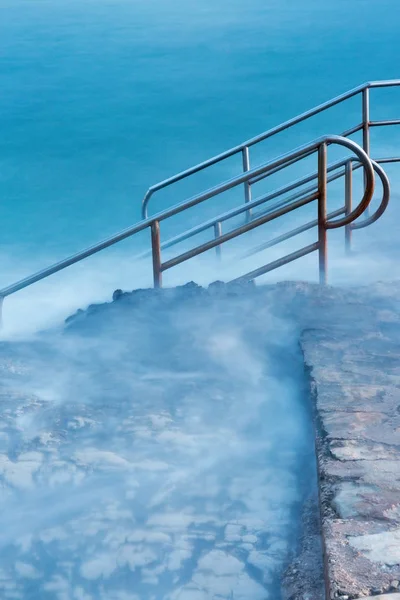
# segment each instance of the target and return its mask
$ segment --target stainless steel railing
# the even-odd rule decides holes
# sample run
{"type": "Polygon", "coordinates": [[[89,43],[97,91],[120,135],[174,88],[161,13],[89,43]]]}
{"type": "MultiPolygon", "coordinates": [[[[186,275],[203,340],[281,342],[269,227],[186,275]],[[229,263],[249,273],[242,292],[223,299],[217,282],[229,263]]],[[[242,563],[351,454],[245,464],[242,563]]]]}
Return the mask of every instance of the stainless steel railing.
{"type": "MultiPolygon", "coordinates": [[[[289,120],[214,157],[196,165],[150,187],[142,200],[142,217],[147,219],[149,202],[155,193],[204,170],[236,155],[241,155],[243,172],[250,171],[250,148],[288,129],[356,96],[361,96],[361,121],[352,127],[339,135],[345,138],[361,131],[363,136],[362,146],[367,155],[371,157],[370,140],[370,128],[394,125],[400,125],[400,119],[390,120],[370,121],[370,90],[376,88],[400,87],[400,80],[387,80],[383,81],[367,82],[289,120]]],[[[249,203],[252,197],[251,182],[247,181],[244,185],[244,196],[245,202],[249,203]]],[[[375,158],[375,162],[379,164],[394,162],[400,162],[400,157],[388,157],[386,158],[375,158]]],[[[250,212],[246,215],[249,219],[250,212]]]]}
{"type": "MultiPolygon", "coordinates": [[[[352,232],[355,229],[360,229],[366,227],[376,221],[384,212],[388,205],[390,197],[390,184],[387,175],[380,165],[371,160],[372,165],[381,182],[382,188],[382,197],[379,205],[372,215],[361,221],[352,222],[345,226],[345,242],[347,252],[350,248],[352,232]]],[[[345,169],[327,178],[328,183],[345,176],[345,205],[327,215],[328,219],[344,214],[349,215],[352,210],[352,181],[353,171],[362,167],[361,163],[354,164],[354,159],[347,159],[329,167],[327,172],[340,165],[345,169]]],[[[233,258],[233,261],[240,259],[249,257],[269,248],[318,226],[318,219],[314,219],[306,223],[267,241],[248,250],[239,256],[233,258]]],[[[314,187],[310,187],[306,192],[311,193],[314,187]]],[[[305,191],[296,194],[296,198],[301,196],[305,191]]],[[[317,178],[317,173],[312,176],[317,178]]]]}
{"type": "MultiPolygon", "coordinates": [[[[161,245],[161,249],[165,250],[189,239],[207,230],[212,230],[217,240],[222,234],[222,227],[224,223],[244,212],[242,204],[235,208],[225,212],[166,240],[161,245]]],[[[336,162],[328,166],[327,170],[328,176],[326,182],[330,183],[343,177],[345,178],[345,205],[330,215],[332,217],[350,213],[352,204],[352,172],[362,167],[361,163],[354,159],[348,158],[336,162]]],[[[283,205],[287,202],[294,200],[315,192],[318,178],[317,171],[292,182],[256,199],[250,207],[257,207],[261,204],[268,203],[294,190],[298,190],[295,194],[283,200],[283,205]],[[301,189],[308,183],[313,184],[305,189],[301,189]]],[[[386,209],[390,195],[390,189],[388,177],[380,165],[374,161],[371,162],[381,181],[383,190],[381,201],[378,208],[371,217],[356,223],[351,223],[345,227],[346,250],[350,250],[352,230],[365,227],[380,217],[386,209]]],[[[313,220],[283,235],[268,241],[252,250],[246,252],[239,258],[244,258],[275,245],[317,226],[317,221],[313,220]]],[[[134,258],[141,259],[150,256],[152,251],[148,250],[139,254],[134,258]]],[[[247,206],[246,214],[251,211],[250,220],[259,214],[247,206]]],[[[221,257],[221,246],[216,247],[217,256],[221,257]]],[[[273,173],[258,175],[257,181],[261,177],[266,177],[273,173]]]]}
{"type": "MultiPolygon", "coordinates": [[[[253,278],[314,251],[319,251],[319,270],[321,283],[326,282],[327,259],[327,230],[349,225],[357,219],[367,208],[373,196],[375,183],[373,164],[363,149],[353,141],[340,136],[326,136],[265,164],[241,174],[186,200],[185,202],[172,207],[140,222],[99,243],[73,255],[45,269],[0,290],[0,303],[6,297],[109,247],[148,228],[151,229],[153,273],[154,287],[161,287],[163,272],[210,249],[218,246],[244,233],[314,201],[318,201],[318,241],[288,256],[277,263],[272,263],[245,276],[253,278]],[[160,233],[160,223],[175,215],[218,195],[223,192],[243,184],[249,184],[260,176],[266,177],[285,167],[313,154],[318,154],[318,189],[301,197],[296,196],[284,200],[242,225],[230,231],[164,262],[162,260],[162,251],[160,233]],[[327,147],[333,144],[343,146],[352,151],[364,169],[365,179],[365,189],[362,201],[354,208],[348,206],[346,216],[338,217],[327,213],[327,188],[328,180],[327,147]]],[[[231,215],[241,214],[265,203],[269,197],[262,197],[243,204],[232,211],[231,215]]],[[[374,214],[370,220],[376,220],[374,214]]]]}
{"type": "MultiPolygon", "coordinates": [[[[294,253],[289,260],[282,262],[278,266],[317,250],[319,251],[319,270],[321,283],[326,283],[327,259],[327,230],[349,225],[359,217],[368,206],[372,198],[375,184],[373,164],[362,148],[354,142],[341,136],[326,136],[264,165],[239,176],[209,191],[194,197],[191,206],[245,182],[249,183],[261,175],[265,177],[314,153],[318,152],[318,189],[304,194],[299,198],[297,194],[288,199],[285,199],[260,215],[253,217],[242,225],[232,230],[164,262],[161,261],[161,246],[159,232],[159,228],[153,237],[152,246],[154,282],[155,288],[162,285],[162,273],[168,269],[222,244],[238,236],[312,202],[318,199],[318,241],[294,253]],[[348,212],[345,216],[333,219],[327,219],[327,186],[328,182],[327,147],[330,143],[346,147],[352,151],[363,165],[365,176],[365,190],[363,198],[357,207],[348,212]]],[[[265,203],[268,197],[263,197],[245,203],[229,212],[229,216],[237,216],[265,203]]],[[[256,271],[242,277],[255,278],[273,269],[269,264],[256,271]]]]}
{"type": "Polygon", "coordinates": [[[149,189],[143,201],[143,213],[145,217],[142,221],[90,247],[0,290],[0,311],[5,298],[39,281],[146,229],[151,229],[151,249],[154,287],[162,286],[162,274],[167,270],[213,248],[220,254],[222,244],[277,218],[315,201],[318,207],[316,219],[249,251],[246,255],[253,254],[314,227],[318,229],[317,240],[311,244],[249,273],[243,275],[238,279],[252,279],[315,251],[319,253],[319,271],[321,283],[325,283],[327,275],[327,230],[345,226],[346,246],[350,245],[352,231],[370,224],[377,220],[387,207],[390,194],[389,181],[380,164],[400,161],[398,158],[383,158],[373,161],[369,155],[370,147],[369,130],[374,126],[400,124],[400,120],[371,122],[369,116],[369,90],[374,87],[400,86],[400,80],[364,84],[285,123],[230,150],[158,184],[149,189]],[[267,138],[360,93],[363,99],[363,122],[340,136],[334,135],[326,136],[259,166],[250,168],[249,148],[267,138]],[[155,192],[238,153],[242,154],[243,171],[234,177],[150,217],[147,216],[147,204],[155,192]],[[231,189],[244,186],[244,203],[222,214],[161,243],[160,224],[171,217],[231,189]],[[260,197],[252,199],[252,187],[255,183],[272,175],[305,158],[318,155],[317,171],[260,197]],[[163,250],[210,228],[214,239],[198,245],[168,260],[162,261],[163,250]],[[345,203],[343,208],[327,213],[327,184],[340,177],[345,177],[345,203]],[[355,222],[368,208],[374,193],[375,173],[381,179],[383,191],[382,200],[377,210],[361,222],[355,222]],[[364,177],[364,193],[360,203],[353,207],[352,192],[352,180],[353,170],[363,167],[364,177]],[[327,165],[327,147],[334,144],[347,148],[355,155],[331,165],[327,165]],[[226,232],[222,231],[223,222],[242,214],[246,217],[243,224],[226,232]],[[347,136],[363,129],[363,148],[347,136]],[[272,200],[278,200],[274,205],[270,204],[272,200]],[[289,192],[295,192],[287,198],[289,192]],[[308,183],[313,184],[304,189],[308,183]],[[253,211],[260,206],[258,212],[253,211]]]}

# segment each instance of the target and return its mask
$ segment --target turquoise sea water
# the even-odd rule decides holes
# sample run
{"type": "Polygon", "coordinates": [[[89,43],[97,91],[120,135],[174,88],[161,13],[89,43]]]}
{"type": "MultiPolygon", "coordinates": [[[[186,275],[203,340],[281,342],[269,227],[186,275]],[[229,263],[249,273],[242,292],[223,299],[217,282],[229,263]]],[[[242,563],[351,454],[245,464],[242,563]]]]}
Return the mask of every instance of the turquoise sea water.
{"type": "MultiPolygon", "coordinates": [[[[59,255],[74,251],[138,220],[140,200],[149,185],[252,136],[328,98],[368,80],[398,77],[399,42],[396,1],[306,0],[300,4],[294,0],[232,0],[194,1],[93,0],[0,0],[0,215],[2,251],[13,245],[22,255],[42,251],[42,244],[59,255]]],[[[334,114],[324,122],[324,128],[335,128],[334,114]]],[[[308,137],[315,134],[310,123],[308,137]]],[[[296,132],[290,134],[296,144],[296,132]]]]}
{"type": "MultiPolygon", "coordinates": [[[[144,0],[0,0],[0,252],[2,264],[0,284],[4,285],[134,223],[140,218],[140,202],[148,186],[230,147],[364,81],[398,77],[399,43],[396,1],[306,0],[300,4],[292,0],[231,0],[177,1],[144,0]]],[[[31,313],[65,315],[81,304],[108,296],[112,288],[150,283],[148,267],[144,279],[132,266],[133,247],[149,242],[143,237],[117,249],[118,263],[108,264],[107,253],[86,263],[83,271],[78,266],[7,301],[8,311],[39,299],[41,304],[31,313]]],[[[271,157],[325,133],[341,131],[361,118],[355,102],[289,131],[270,143],[264,156],[271,157]]],[[[400,94],[393,90],[375,93],[376,118],[397,118],[400,94]]],[[[155,198],[151,210],[156,210],[212,183],[206,176],[194,187],[155,198]]],[[[217,172],[218,181],[237,172],[231,164],[217,172]]]]}

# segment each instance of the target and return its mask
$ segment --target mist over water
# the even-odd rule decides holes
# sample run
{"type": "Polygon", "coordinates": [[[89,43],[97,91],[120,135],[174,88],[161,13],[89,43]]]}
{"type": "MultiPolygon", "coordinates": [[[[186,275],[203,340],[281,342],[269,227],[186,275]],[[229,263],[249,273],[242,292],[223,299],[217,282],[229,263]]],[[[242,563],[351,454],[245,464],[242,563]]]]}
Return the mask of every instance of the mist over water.
{"type": "MultiPolygon", "coordinates": [[[[0,428],[0,589],[2,598],[74,600],[262,600],[279,598],[282,571],[297,547],[302,505],[315,488],[312,432],[296,324],[274,317],[274,305],[252,299],[175,299],[168,303],[147,295],[138,304],[121,301],[65,330],[62,320],[80,307],[110,300],[113,290],[151,287],[150,260],[134,260],[149,244],[148,232],[73,267],[5,300],[0,358],[1,423],[0,428]]],[[[305,0],[168,2],[157,0],[0,0],[0,286],[6,285],[140,220],[140,203],[148,186],[230,147],[364,81],[399,77],[398,1],[305,0]]],[[[330,282],[345,285],[398,278],[398,167],[389,168],[393,192],[390,208],[377,225],[354,234],[354,254],[343,257],[343,231],[330,233],[329,254],[330,282]]],[[[220,263],[212,251],[165,274],[165,285],[232,279],[315,240],[315,231],[243,261],[238,260],[249,247],[315,216],[315,206],[281,223],[274,223],[224,247],[220,263]]],[[[338,133],[360,121],[359,106],[351,102],[346,110],[338,109],[285,133],[254,154],[255,165],[326,133],[338,133]]],[[[169,192],[153,197],[150,214],[237,173],[239,163],[232,161],[169,192]]],[[[317,279],[317,257],[313,254],[262,279],[317,279]]],[[[399,118],[399,91],[374,93],[372,119],[399,118]]],[[[213,214],[213,203],[204,203],[197,212],[162,226],[163,239],[213,214]]],[[[398,154],[399,132],[386,130],[373,135],[374,156],[398,154]]],[[[343,189],[334,185],[329,196],[330,208],[343,201],[343,189]]],[[[222,198],[219,210],[231,208],[237,201],[235,194],[222,198]]],[[[273,180],[270,190],[286,181],[273,180]]]]}

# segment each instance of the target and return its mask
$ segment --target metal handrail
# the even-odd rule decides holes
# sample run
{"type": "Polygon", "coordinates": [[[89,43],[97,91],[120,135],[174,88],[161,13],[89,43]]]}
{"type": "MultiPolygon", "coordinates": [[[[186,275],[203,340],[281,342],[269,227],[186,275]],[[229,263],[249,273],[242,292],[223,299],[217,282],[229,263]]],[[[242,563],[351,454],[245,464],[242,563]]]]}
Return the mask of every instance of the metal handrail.
{"type": "Polygon", "coordinates": [[[350,247],[352,231],[366,226],[378,219],[387,207],[390,193],[389,181],[380,164],[400,162],[400,158],[383,157],[374,161],[370,158],[369,127],[400,124],[400,120],[372,122],[369,117],[369,89],[376,87],[400,86],[400,80],[371,82],[353,89],[230,150],[149,188],[143,201],[143,212],[147,215],[148,201],[155,192],[240,152],[243,159],[243,172],[186,200],[156,214],[90,247],[0,290],[0,316],[4,298],[146,229],[151,230],[154,287],[162,286],[162,272],[214,247],[219,255],[221,245],[227,241],[314,201],[318,200],[318,215],[317,219],[269,242],[266,247],[318,225],[318,241],[239,278],[253,278],[315,251],[319,251],[319,270],[321,283],[326,283],[327,251],[327,230],[345,226],[346,246],[350,247]],[[363,122],[341,135],[325,136],[256,167],[250,168],[249,148],[261,141],[360,93],[363,97],[363,122]],[[160,233],[160,222],[240,185],[244,185],[244,203],[161,244],[160,233]],[[250,187],[255,183],[318,152],[318,171],[253,200],[250,187]],[[161,256],[161,251],[210,227],[214,228],[215,238],[164,262],[161,256]],[[346,202],[344,208],[327,213],[327,184],[345,175],[346,202]],[[361,222],[355,222],[367,209],[373,196],[375,183],[374,172],[378,174],[383,186],[383,198],[377,210],[361,222]],[[356,207],[352,207],[352,172],[361,166],[364,170],[364,191],[363,198],[356,207]],[[331,143],[343,146],[355,153],[355,158],[342,160],[331,165],[327,165],[327,148],[331,143]],[[228,232],[222,233],[222,222],[242,213],[246,214],[246,223],[228,232]],[[293,195],[284,198],[266,210],[252,214],[253,209],[292,191],[296,191],[293,195]],[[363,129],[363,147],[346,137],[363,129]],[[303,187],[317,179],[319,186],[303,187]],[[344,167],[344,171],[334,172],[344,167]]]}
{"type": "MultiPolygon", "coordinates": [[[[376,222],[384,213],[389,204],[390,196],[390,184],[389,179],[386,173],[379,163],[371,159],[371,162],[375,172],[377,173],[381,181],[383,192],[381,201],[375,212],[361,221],[357,221],[353,222],[348,225],[352,230],[356,230],[364,228],[376,222]]],[[[348,199],[351,203],[351,194],[348,194],[348,199]]]]}
{"type": "MultiPolygon", "coordinates": [[[[320,113],[325,111],[357,95],[362,93],[362,122],[342,133],[340,137],[347,137],[359,131],[363,130],[363,148],[370,157],[370,128],[391,125],[400,125],[400,120],[370,121],[370,105],[369,90],[375,88],[400,87],[400,80],[387,80],[385,81],[375,81],[367,82],[313,108],[279,125],[232,148],[194,166],[181,172],[150,187],[147,191],[142,201],[142,218],[148,218],[148,204],[154,193],[235,155],[242,153],[243,170],[245,172],[250,170],[249,148],[320,113]]],[[[245,202],[251,202],[251,182],[245,185],[245,202]]],[[[387,162],[396,162],[400,159],[387,159],[387,162]]]]}
{"type": "MultiPolygon", "coordinates": [[[[253,211],[252,209],[277,198],[314,180],[318,180],[318,172],[314,172],[304,177],[300,178],[265,195],[258,197],[250,202],[227,211],[185,231],[167,240],[161,244],[161,250],[167,249],[211,228],[243,213],[244,209],[253,211]]],[[[346,162],[351,159],[345,159],[334,163],[328,167],[328,173],[345,166],[346,162]]],[[[298,192],[296,196],[291,197],[285,201],[292,200],[303,195],[308,192],[312,192],[316,189],[313,187],[298,192]]],[[[139,254],[134,258],[139,259],[145,258],[151,255],[151,249],[139,254]]],[[[343,171],[341,173],[329,176],[328,183],[333,181],[344,175],[343,171]]],[[[259,176],[265,178],[272,174],[273,172],[259,176]]]]}
{"type": "MultiPolygon", "coordinates": [[[[345,227],[346,231],[346,245],[348,250],[349,244],[349,238],[352,230],[366,227],[378,220],[385,211],[388,205],[390,198],[390,184],[387,175],[380,165],[371,160],[373,166],[381,181],[383,191],[381,200],[379,205],[375,212],[367,218],[357,222],[352,222],[345,227]]],[[[232,259],[234,263],[239,259],[247,258],[287,240],[318,226],[318,219],[314,219],[308,222],[257,246],[232,259]]],[[[353,159],[346,159],[346,161],[341,161],[342,166],[345,166],[345,171],[327,178],[328,183],[344,175],[346,178],[346,202],[344,206],[331,212],[327,216],[328,220],[340,215],[350,213],[352,200],[351,188],[349,186],[348,178],[352,176],[352,172],[362,167],[361,162],[353,166],[353,159]]],[[[295,199],[301,197],[301,194],[296,194],[295,199]]],[[[308,192],[312,191],[309,188],[308,192]]]]}
{"type": "MultiPolygon", "coordinates": [[[[327,230],[348,225],[360,216],[368,206],[373,196],[375,182],[373,166],[368,156],[360,146],[351,140],[337,136],[326,136],[318,140],[269,163],[264,167],[262,172],[274,172],[277,167],[289,162],[302,159],[318,149],[318,191],[307,196],[280,207],[275,207],[266,213],[220,236],[216,239],[206,242],[163,263],[161,261],[161,248],[159,236],[159,231],[153,239],[153,259],[154,285],[158,288],[162,283],[161,273],[166,270],[253,229],[287,213],[318,199],[318,241],[320,279],[321,283],[326,283],[327,253],[327,230]],[[364,166],[365,182],[365,190],[363,198],[357,207],[351,210],[343,217],[332,220],[327,218],[326,196],[327,192],[327,163],[326,156],[328,144],[336,144],[346,147],[354,152],[364,166]]],[[[240,207],[240,212],[246,211],[254,203],[246,203],[240,207]]],[[[243,182],[243,176],[237,178],[237,184],[243,182]]],[[[257,169],[249,173],[259,174],[257,169]]]]}
{"type": "MultiPolygon", "coordinates": [[[[297,149],[263,165],[228,180],[208,190],[136,224],[97,244],[92,246],[11,285],[0,290],[0,304],[2,305],[4,298],[117,243],[147,228],[151,228],[154,287],[162,286],[162,272],[170,268],[242,234],[311,202],[318,199],[318,211],[319,241],[307,250],[310,251],[319,250],[320,278],[321,282],[326,282],[326,265],[327,257],[326,234],[328,229],[349,225],[363,213],[371,201],[374,190],[374,170],[370,159],[361,147],[351,140],[337,136],[325,136],[313,142],[297,149]],[[300,160],[318,151],[318,191],[305,198],[294,201],[281,207],[274,207],[271,211],[212,241],[208,242],[163,263],[161,257],[160,222],[221,193],[249,181],[262,174],[272,173],[288,164],[300,160]],[[364,195],[361,202],[344,217],[333,220],[328,217],[326,207],[327,176],[328,168],[326,160],[327,146],[331,144],[338,144],[352,150],[363,166],[366,180],[364,195]]],[[[257,204],[256,200],[241,206],[241,213],[257,204]]]]}
{"type": "MultiPolygon", "coordinates": [[[[249,203],[240,205],[187,230],[170,238],[161,244],[161,249],[165,250],[191,238],[209,229],[216,231],[216,237],[220,237],[222,223],[250,210],[253,218],[254,214],[252,209],[277,198],[291,191],[318,179],[318,172],[313,172],[308,175],[298,179],[267,194],[259,197],[249,203]]],[[[390,187],[388,178],[385,172],[376,161],[371,161],[374,168],[381,180],[383,188],[383,195],[378,210],[371,217],[351,226],[354,229],[360,229],[376,221],[385,211],[389,201],[390,193],[390,187]]],[[[330,183],[344,176],[349,177],[346,173],[346,166],[350,161],[353,172],[363,166],[360,162],[355,163],[354,159],[347,158],[328,165],[327,173],[331,173],[340,168],[345,167],[339,172],[328,176],[327,182],[330,183]]],[[[294,195],[287,198],[280,203],[273,206],[281,206],[291,201],[302,197],[315,191],[315,186],[310,187],[299,191],[294,195]]],[[[296,229],[302,232],[315,226],[318,222],[314,221],[306,225],[296,229]]],[[[136,255],[135,259],[142,259],[151,255],[151,249],[136,255]]],[[[345,205],[336,215],[332,213],[331,217],[348,212],[345,205]]],[[[268,242],[260,250],[276,244],[268,242]]],[[[288,239],[294,236],[289,232],[288,236],[280,240],[288,239]]],[[[346,200],[348,207],[351,199],[346,200]]],[[[259,176],[266,177],[270,174],[259,176]]],[[[244,256],[249,256],[248,252],[244,256]]]]}

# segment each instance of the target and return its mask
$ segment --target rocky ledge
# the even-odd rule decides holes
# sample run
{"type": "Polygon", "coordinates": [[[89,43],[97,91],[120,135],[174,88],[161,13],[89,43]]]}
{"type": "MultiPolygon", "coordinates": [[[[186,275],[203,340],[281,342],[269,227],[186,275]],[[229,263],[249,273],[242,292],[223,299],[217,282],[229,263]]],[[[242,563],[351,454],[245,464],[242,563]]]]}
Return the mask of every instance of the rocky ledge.
{"type": "MultiPolygon", "coordinates": [[[[350,600],[360,598],[378,600],[400,600],[400,310],[400,282],[394,282],[353,289],[325,288],[305,283],[286,283],[251,290],[264,298],[270,312],[297,322],[315,410],[316,440],[327,599],[350,600]]],[[[320,591],[310,575],[308,534],[313,534],[306,524],[304,542],[299,556],[287,571],[284,586],[288,598],[305,600],[314,599],[320,591]]],[[[238,293],[218,283],[202,293],[238,293]]],[[[130,296],[117,291],[113,300],[129,300],[130,296]]],[[[166,298],[173,293],[162,291],[166,298]]]]}
{"type": "MultiPolygon", "coordinates": [[[[173,290],[138,290],[129,294],[117,289],[111,303],[92,306],[68,319],[66,330],[62,332],[63,353],[56,355],[48,335],[41,340],[41,362],[36,359],[36,348],[4,346],[0,366],[3,376],[4,397],[10,405],[4,440],[9,436],[17,450],[4,463],[15,487],[19,454],[32,462],[32,442],[25,439],[29,432],[25,427],[12,429],[10,423],[25,416],[25,411],[43,407],[44,424],[52,420],[51,436],[40,437],[40,449],[44,467],[38,466],[32,479],[52,475],[45,461],[68,451],[69,422],[75,435],[81,377],[91,368],[95,377],[101,373],[110,379],[96,391],[101,397],[97,407],[92,397],[87,406],[83,401],[79,424],[92,423],[88,436],[100,445],[105,438],[109,455],[111,436],[120,451],[124,429],[106,427],[123,394],[127,394],[125,404],[132,412],[132,419],[142,418],[147,405],[153,419],[155,399],[142,394],[141,382],[149,380],[146,373],[132,383],[132,390],[119,389],[115,376],[123,367],[132,371],[132,360],[142,358],[144,333],[152,330],[158,343],[148,354],[148,365],[157,367],[159,358],[167,359],[170,371],[185,367],[184,386],[191,367],[187,349],[192,347],[197,361],[205,361],[193,339],[193,326],[199,336],[207,336],[223,318],[253,333],[249,350],[258,344],[264,353],[266,346],[280,364],[289,362],[288,348],[275,345],[283,323],[290,322],[295,341],[300,340],[315,411],[317,457],[319,481],[321,524],[312,509],[312,480],[308,476],[310,501],[304,505],[302,537],[298,555],[287,569],[283,585],[286,600],[322,600],[319,533],[322,529],[327,599],[400,600],[400,322],[399,307],[400,283],[396,282],[355,289],[340,289],[300,283],[284,283],[268,287],[228,286],[217,282],[205,290],[192,283],[173,290]],[[48,399],[25,398],[25,386],[31,389],[31,378],[42,372],[40,364],[53,365],[54,381],[71,372],[68,391],[77,400],[58,403],[50,410],[48,399]],[[123,355],[116,346],[119,337],[129,334],[135,347],[123,355]],[[198,315],[209,316],[215,297],[218,301],[218,311],[205,328],[198,315]],[[93,352],[103,334],[105,354],[95,358],[97,367],[93,372],[93,352]],[[193,315],[186,333],[181,330],[188,314],[193,315]],[[12,392],[17,385],[21,398],[20,407],[12,392]],[[112,352],[116,360],[115,369],[110,369],[109,361],[112,352]],[[63,425],[66,411],[73,411],[67,425],[63,425]],[[23,368],[25,362],[31,366],[32,377],[23,368]],[[173,323],[173,345],[167,334],[173,323]],[[137,391],[138,403],[132,402],[132,393],[137,391]],[[95,348],[91,344],[92,333],[96,340],[95,348]],[[79,366],[79,378],[73,374],[79,366]]],[[[259,516],[269,529],[274,521],[267,517],[268,496],[259,495],[259,516]]],[[[148,431],[145,438],[140,424],[141,443],[134,450],[148,450],[149,439],[158,432],[148,431]]],[[[71,466],[82,478],[92,472],[78,461],[71,466]]],[[[254,581],[252,597],[265,598],[265,587],[254,581]]],[[[258,560],[255,564],[265,577],[274,566],[258,560]]],[[[233,377],[227,408],[240,389],[233,377]]],[[[204,402],[211,387],[207,379],[201,385],[200,396],[204,402]]],[[[247,582],[240,595],[238,589],[235,598],[249,598],[247,582]]],[[[46,391],[48,383],[39,381],[35,387],[46,391]]],[[[237,488],[246,495],[254,492],[253,479],[248,491],[237,488]]],[[[267,461],[257,475],[267,476],[267,461]]],[[[246,375],[242,382],[244,390],[252,379],[246,375]]],[[[132,443],[128,439],[125,452],[129,455],[132,443]]],[[[198,391],[200,378],[190,383],[198,391]]],[[[185,587],[179,598],[189,598],[185,587]]],[[[154,386],[153,396],[166,386],[160,387],[154,386]]],[[[245,552],[252,537],[247,534],[245,552]]],[[[283,427],[282,444],[288,436],[283,427]]],[[[17,585],[10,575],[9,587],[17,585]]],[[[240,397],[237,404],[243,412],[243,403],[240,397]]],[[[221,377],[219,366],[214,377],[221,377]]],[[[22,460],[21,467],[25,475],[26,467],[22,460]]],[[[287,411],[278,420],[286,418],[287,411]]]]}
{"type": "Polygon", "coordinates": [[[317,448],[323,535],[325,554],[327,597],[345,600],[364,597],[386,600],[400,600],[400,329],[398,296],[399,286],[395,284],[349,294],[348,298],[332,296],[330,311],[324,311],[324,322],[315,329],[303,331],[301,342],[315,400],[317,428],[317,448]]]}

